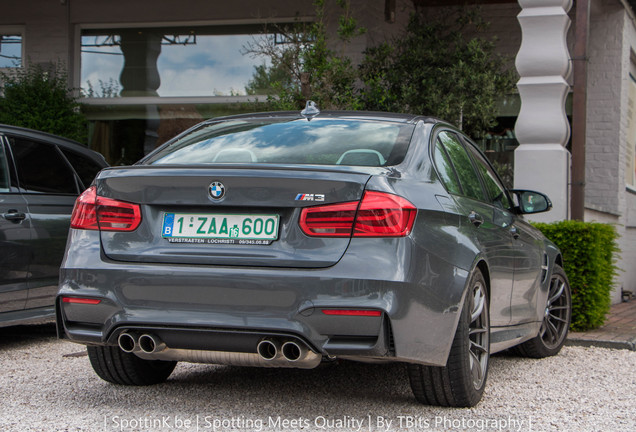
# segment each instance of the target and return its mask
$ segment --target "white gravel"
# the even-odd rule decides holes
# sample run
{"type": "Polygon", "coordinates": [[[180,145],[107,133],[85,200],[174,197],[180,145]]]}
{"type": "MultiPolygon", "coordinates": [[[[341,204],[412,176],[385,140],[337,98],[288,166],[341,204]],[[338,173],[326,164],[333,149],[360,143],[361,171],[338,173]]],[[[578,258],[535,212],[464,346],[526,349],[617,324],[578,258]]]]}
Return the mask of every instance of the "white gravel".
{"type": "Polygon", "coordinates": [[[85,351],[83,346],[56,340],[52,326],[37,326],[30,330],[0,329],[0,431],[250,431],[404,431],[636,431],[636,352],[598,348],[565,347],[558,357],[540,360],[525,359],[506,355],[492,357],[486,393],[480,404],[474,409],[446,409],[419,405],[413,398],[404,368],[399,365],[367,365],[352,363],[323,366],[310,371],[245,368],[180,363],[166,384],[148,387],[120,387],[103,382],[94,374],[86,356],[67,356],[85,351]]]}

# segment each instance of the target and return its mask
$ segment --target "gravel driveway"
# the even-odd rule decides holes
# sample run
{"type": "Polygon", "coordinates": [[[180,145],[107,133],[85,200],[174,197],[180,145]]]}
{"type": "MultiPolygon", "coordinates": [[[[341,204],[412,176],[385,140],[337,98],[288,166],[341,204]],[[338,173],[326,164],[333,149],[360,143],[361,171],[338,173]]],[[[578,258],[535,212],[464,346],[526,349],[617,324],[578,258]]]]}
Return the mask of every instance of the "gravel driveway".
{"type": "Polygon", "coordinates": [[[397,365],[366,365],[351,363],[322,366],[310,371],[243,368],[180,363],[166,384],[142,388],[120,387],[101,381],[92,371],[83,346],[56,340],[52,325],[0,329],[0,363],[2,370],[0,381],[0,431],[11,431],[278,431],[401,431],[636,431],[636,352],[598,348],[565,347],[559,356],[542,360],[525,359],[503,354],[492,358],[487,388],[482,402],[474,409],[445,409],[420,405],[413,399],[404,368],[397,365]]]}

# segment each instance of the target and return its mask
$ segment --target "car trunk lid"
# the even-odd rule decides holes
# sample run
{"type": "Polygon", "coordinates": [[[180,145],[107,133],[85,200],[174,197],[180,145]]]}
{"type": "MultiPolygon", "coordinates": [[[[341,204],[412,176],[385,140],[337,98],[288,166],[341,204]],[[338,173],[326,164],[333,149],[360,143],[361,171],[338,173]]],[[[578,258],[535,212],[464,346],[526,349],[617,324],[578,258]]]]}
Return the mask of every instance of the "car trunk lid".
{"type": "Polygon", "coordinates": [[[331,266],[340,259],[347,249],[350,239],[309,237],[302,232],[298,223],[302,207],[360,200],[367,182],[375,171],[386,171],[381,168],[321,167],[218,166],[213,167],[166,167],[140,166],[111,169],[102,172],[96,180],[97,195],[117,200],[139,204],[141,208],[142,220],[138,228],[132,232],[100,231],[102,247],[107,258],[117,261],[201,265],[251,266],[316,268],[331,266]]]}

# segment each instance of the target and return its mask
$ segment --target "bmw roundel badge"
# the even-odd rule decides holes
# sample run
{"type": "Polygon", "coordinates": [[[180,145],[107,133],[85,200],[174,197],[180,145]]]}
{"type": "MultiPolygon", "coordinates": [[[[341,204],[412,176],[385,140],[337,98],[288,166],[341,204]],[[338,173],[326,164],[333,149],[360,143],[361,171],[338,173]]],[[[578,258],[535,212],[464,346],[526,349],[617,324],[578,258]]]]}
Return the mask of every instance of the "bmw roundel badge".
{"type": "Polygon", "coordinates": [[[224,197],[226,190],[224,185],[220,182],[214,182],[209,185],[208,192],[211,198],[215,200],[219,200],[224,197]]]}

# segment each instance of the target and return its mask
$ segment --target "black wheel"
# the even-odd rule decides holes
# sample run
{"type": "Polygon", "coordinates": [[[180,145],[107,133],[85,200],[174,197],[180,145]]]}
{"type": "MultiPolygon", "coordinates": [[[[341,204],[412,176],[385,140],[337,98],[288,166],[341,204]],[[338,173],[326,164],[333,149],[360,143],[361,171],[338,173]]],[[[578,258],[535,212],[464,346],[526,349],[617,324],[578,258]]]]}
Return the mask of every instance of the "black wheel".
{"type": "Polygon", "coordinates": [[[480,401],[485,387],[488,370],[489,358],[489,345],[490,327],[486,283],[480,271],[476,270],[471,279],[468,292],[465,299],[457,329],[446,366],[442,367],[436,367],[417,365],[408,365],[408,372],[412,390],[417,400],[425,404],[455,407],[472,407],[480,401]]]}
{"type": "Polygon", "coordinates": [[[523,356],[534,358],[542,358],[556,355],[561,349],[566,339],[571,320],[571,295],[569,283],[566,275],[563,269],[559,266],[555,265],[550,281],[548,297],[543,319],[539,333],[536,337],[525,342],[516,347],[516,351],[523,356]]]}
{"type": "Polygon", "coordinates": [[[157,384],[165,381],[173,371],[177,363],[176,361],[144,360],[131,353],[126,353],[116,346],[87,346],[88,354],[92,366],[97,375],[104,380],[115,384],[128,385],[135,385],[139,386],[157,384]]]}

